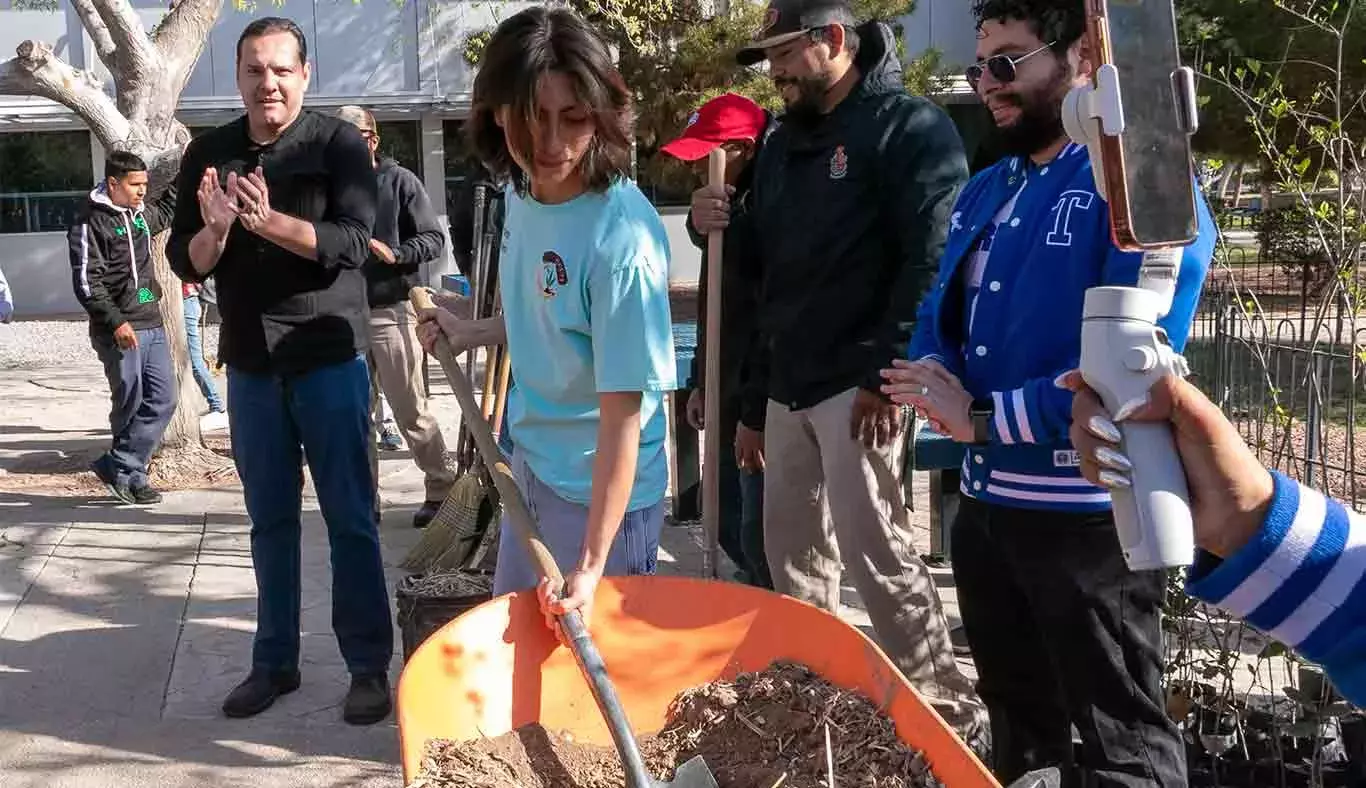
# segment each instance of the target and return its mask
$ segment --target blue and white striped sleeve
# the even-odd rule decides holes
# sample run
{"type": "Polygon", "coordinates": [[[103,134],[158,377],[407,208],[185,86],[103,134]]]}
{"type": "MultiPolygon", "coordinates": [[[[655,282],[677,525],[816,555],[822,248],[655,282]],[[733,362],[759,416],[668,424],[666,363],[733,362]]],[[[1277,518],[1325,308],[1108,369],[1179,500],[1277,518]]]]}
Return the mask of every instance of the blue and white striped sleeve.
{"type": "Polygon", "coordinates": [[[1019,388],[991,393],[994,415],[990,428],[992,442],[1006,444],[1029,443],[1052,443],[1066,438],[1071,422],[1072,393],[1059,385],[1058,381],[1064,373],[1078,365],[1074,363],[1060,370],[1056,376],[1030,379],[1019,388]]]}
{"type": "Polygon", "coordinates": [[[1226,560],[1201,552],[1189,573],[1187,589],[1192,596],[1229,611],[1323,667],[1341,694],[1356,705],[1366,705],[1366,519],[1339,503],[1274,471],[1275,494],[1267,516],[1254,540],[1226,560]]]}

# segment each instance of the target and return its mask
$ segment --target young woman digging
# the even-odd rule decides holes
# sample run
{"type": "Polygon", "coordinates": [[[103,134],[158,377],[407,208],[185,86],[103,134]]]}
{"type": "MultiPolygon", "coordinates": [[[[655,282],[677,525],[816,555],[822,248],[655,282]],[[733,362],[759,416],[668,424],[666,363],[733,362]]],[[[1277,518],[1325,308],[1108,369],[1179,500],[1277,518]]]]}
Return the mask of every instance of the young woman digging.
{"type": "Polygon", "coordinates": [[[537,587],[548,620],[576,608],[586,615],[601,576],[654,573],[667,481],[663,395],[676,387],[668,292],[668,242],[659,214],[629,178],[632,125],[631,98],[603,41],[572,12],[534,7],[503,21],[488,43],[474,86],[469,140],[489,171],[506,183],[506,216],[500,259],[501,317],[467,321],[442,308],[423,313],[419,334],[429,351],[441,332],[456,350],[507,343],[515,382],[508,404],[508,426],[514,446],[511,468],[557,562],[569,570],[563,596],[536,572],[509,524],[503,528],[494,580],[494,595],[537,587]]]}

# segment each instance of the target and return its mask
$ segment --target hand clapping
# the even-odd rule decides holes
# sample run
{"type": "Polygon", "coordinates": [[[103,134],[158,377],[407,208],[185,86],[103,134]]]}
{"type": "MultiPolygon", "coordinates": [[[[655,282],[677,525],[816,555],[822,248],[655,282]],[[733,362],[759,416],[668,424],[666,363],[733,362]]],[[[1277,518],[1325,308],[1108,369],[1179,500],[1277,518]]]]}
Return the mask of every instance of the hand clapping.
{"type": "Polygon", "coordinates": [[[254,171],[245,176],[240,177],[230,173],[228,181],[228,193],[235,201],[238,208],[238,217],[246,229],[258,234],[268,223],[272,214],[268,192],[262,168],[258,166],[254,171]]]}
{"type": "MultiPolygon", "coordinates": [[[[225,189],[219,186],[218,172],[214,167],[205,168],[197,193],[202,219],[207,227],[220,238],[224,238],[238,216],[238,207],[225,189]]],[[[229,175],[229,184],[234,177],[229,175]]]]}

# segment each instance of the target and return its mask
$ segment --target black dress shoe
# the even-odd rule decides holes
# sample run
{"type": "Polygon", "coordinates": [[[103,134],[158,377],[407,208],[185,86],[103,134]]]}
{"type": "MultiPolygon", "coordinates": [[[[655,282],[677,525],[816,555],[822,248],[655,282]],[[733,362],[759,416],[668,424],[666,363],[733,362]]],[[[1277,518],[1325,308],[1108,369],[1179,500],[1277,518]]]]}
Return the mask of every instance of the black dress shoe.
{"type": "Polygon", "coordinates": [[[442,505],[442,501],[425,501],[416,513],[413,522],[413,527],[417,529],[425,529],[435,517],[442,505]]]}
{"type": "Polygon", "coordinates": [[[345,700],[343,718],[345,722],[355,725],[368,725],[376,723],[386,718],[392,710],[392,703],[389,682],[386,674],[355,675],[345,700]]]}
{"type": "Polygon", "coordinates": [[[265,711],[281,696],[297,690],[301,680],[299,671],[271,671],[255,667],[245,680],[232,691],[221,706],[225,716],[236,718],[250,717],[265,711]]]}

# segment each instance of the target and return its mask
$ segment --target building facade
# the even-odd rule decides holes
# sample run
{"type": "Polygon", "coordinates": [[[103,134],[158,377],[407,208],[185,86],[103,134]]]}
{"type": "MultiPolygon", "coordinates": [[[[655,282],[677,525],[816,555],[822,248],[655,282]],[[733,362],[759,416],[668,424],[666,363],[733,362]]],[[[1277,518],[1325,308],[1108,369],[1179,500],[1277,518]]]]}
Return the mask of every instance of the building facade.
{"type": "MultiPolygon", "coordinates": [[[[379,121],[383,150],[423,178],[439,215],[446,215],[447,196],[465,176],[461,126],[468,112],[473,73],[462,55],[469,34],[487,29],[529,4],[519,0],[250,0],[226,3],[180,102],[179,118],[194,132],[226,122],[242,112],[235,84],[235,42],[240,31],[253,17],[287,16],[299,23],[309,41],[312,81],[305,105],[325,112],[347,103],[370,107],[379,121]]],[[[103,150],[73,112],[44,98],[0,96],[0,245],[0,263],[14,291],[19,318],[77,314],[80,310],[71,292],[64,232],[103,170],[103,150]]],[[[0,0],[0,52],[9,53],[28,38],[48,42],[71,66],[109,76],[68,0],[59,0],[56,10],[42,10],[10,0],[0,0]]],[[[916,12],[902,20],[908,52],[916,54],[931,46],[941,51],[945,63],[960,66],[972,61],[974,40],[966,3],[961,0],[920,0],[916,12]]],[[[656,200],[671,236],[674,280],[696,280],[699,256],[682,227],[687,207],[665,196],[656,200]]],[[[973,97],[960,87],[944,97],[971,147],[975,148],[987,121],[973,97]]],[[[166,14],[166,1],[132,0],[149,30],[166,14]]],[[[455,268],[449,255],[431,266],[430,278],[455,268]]]]}

